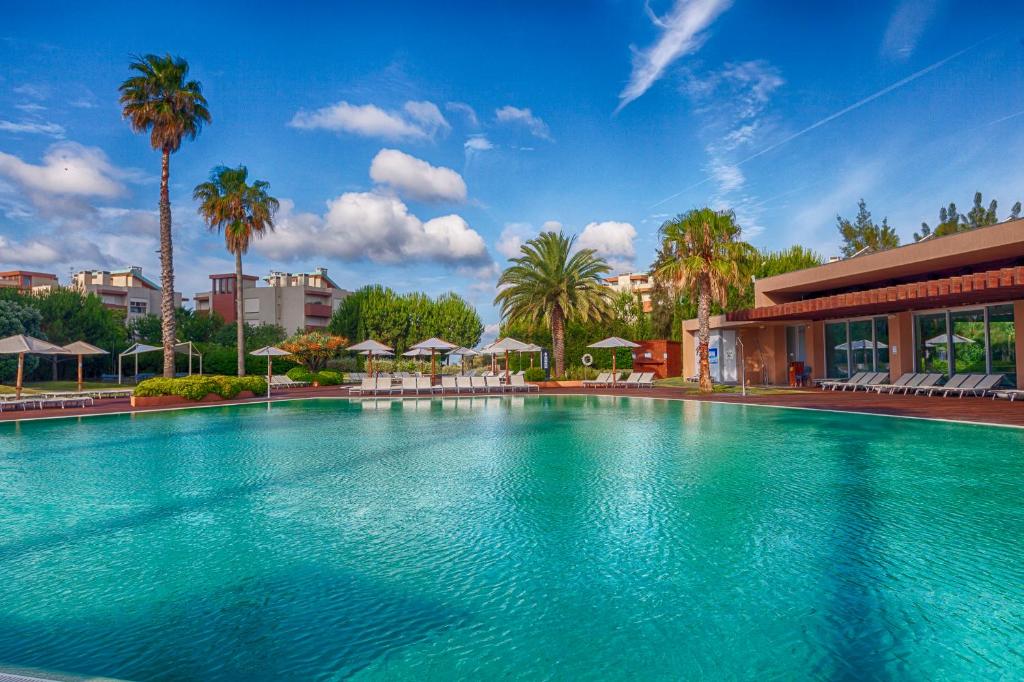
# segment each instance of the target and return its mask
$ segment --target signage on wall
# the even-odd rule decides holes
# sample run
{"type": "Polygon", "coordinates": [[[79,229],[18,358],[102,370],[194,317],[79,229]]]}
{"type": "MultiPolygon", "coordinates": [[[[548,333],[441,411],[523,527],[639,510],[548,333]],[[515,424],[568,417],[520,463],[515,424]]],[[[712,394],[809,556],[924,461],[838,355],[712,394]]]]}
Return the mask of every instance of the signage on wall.
{"type": "Polygon", "coordinates": [[[708,353],[709,363],[713,365],[718,364],[718,348],[712,347],[708,349],[708,353]]]}

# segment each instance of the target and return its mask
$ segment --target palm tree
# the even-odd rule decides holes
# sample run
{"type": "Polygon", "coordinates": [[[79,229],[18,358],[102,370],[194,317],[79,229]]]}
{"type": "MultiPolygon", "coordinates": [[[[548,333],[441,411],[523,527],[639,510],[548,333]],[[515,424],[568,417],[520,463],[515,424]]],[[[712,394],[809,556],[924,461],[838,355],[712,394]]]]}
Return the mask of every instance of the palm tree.
{"type": "Polygon", "coordinates": [[[185,59],[168,56],[147,55],[138,58],[128,67],[134,74],[122,83],[119,89],[123,115],[128,121],[133,131],[140,133],[149,132],[151,145],[162,153],[160,196],[159,202],[161,277],[161,311],[165,377],[174,377],[174,347],[176,340],[171,214],[168,189],[170,154],[178,150],[184,138],[195,139],[204,124],[210,123],[211,117],[199,82],[186,80],[189,68],[185,59]]]}
{"type": "Polygon", "coordinates": [[[274,229],[273,217],[279,206],[278,200],[268,194],[269,182],[255,180],[251,185],[247,183],[247,168],[241,165],[236,168],[218,166],[212,170],[210,180],[195,186],[193,198],[201,203],[197,210],[211,230],[223,231],[228,251],[235,255],[235,288],[238,376],[245,376],[245,364],[242,255],[246,253],[253,239],[261,237],[274,229]]]}
{"type": "Polygon", "coordinates": [[[606,319],[610,311],[610,290],[603,285],[602,277],[612,269],[590,249],[583,249],[571,254],[576,237],[568,238],[561,233],[545,232],[521,246],[521,257],[511,259],[513,264],[503,272],[497,284],[501,289],[494,302],[500,304],[502,317],[511,323],[547,324],[551,330],[556,377],[564,374],[564,342],[566,321],[571,318],[586,322],[606,319]]]}
{"type": "Polygon", "coordinates": [[[712,301],[725,307],[730,287],[743,292],[748,282],[746,274],[749,263],[757,256],[754,247],[740,240],[741,230],[732,211],[715,211],[709,208],[690,210],[663,224],[660,229],[662,244],[659,261],[656,265],[655,277],[672,283],[679,288],[696,289],[698,325],[699,384],[701,393],[713,392],[708,351],[710,338],[709,321],[712,301]]]}

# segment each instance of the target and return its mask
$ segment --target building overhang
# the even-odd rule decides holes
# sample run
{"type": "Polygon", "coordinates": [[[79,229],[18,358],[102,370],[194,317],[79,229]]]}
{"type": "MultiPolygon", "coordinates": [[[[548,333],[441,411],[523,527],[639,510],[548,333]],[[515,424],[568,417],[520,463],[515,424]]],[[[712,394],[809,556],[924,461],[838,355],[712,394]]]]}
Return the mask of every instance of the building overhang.
{"type": "Polygon", "coordinates": [[[1024,266],[1016,266],[966,275],[949,277],[871,289],[766,306],[729,313],[723,317],[729,322],[756,322],[798,320],[819,320],[877,314],[884,314],[923,309],[1003,302],[1024,297],[1024,266]]]}

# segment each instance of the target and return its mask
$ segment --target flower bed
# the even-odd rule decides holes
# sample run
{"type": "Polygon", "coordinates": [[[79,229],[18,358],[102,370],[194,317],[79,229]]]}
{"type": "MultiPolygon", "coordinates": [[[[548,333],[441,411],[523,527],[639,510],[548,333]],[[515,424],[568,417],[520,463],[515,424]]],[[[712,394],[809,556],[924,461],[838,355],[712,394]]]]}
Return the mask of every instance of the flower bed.
{"type": "Polygon", "coordinates": [[[132,406],[151,406],[177,404],[187,402],[208,402],[265,395],[267,391],[267,381],[261,376],[234,377],[217,375],[213,376],[200,375],[173,379],[159,378],[150,379],[137,384],[132,397],[132,406]]]}

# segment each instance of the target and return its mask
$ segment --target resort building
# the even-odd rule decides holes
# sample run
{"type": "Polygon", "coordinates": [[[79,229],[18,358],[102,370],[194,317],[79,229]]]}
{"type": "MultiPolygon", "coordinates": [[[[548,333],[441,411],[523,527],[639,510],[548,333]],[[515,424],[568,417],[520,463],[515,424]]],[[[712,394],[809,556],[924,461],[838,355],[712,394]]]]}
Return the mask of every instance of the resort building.
{"type": "MultiPolygon", "coordinates": [[[[884,251],[870,253],[764,279],[755,282],[755,308],[712,317],[711,362],[715,381],[739,381],[743,372],[750,383],[785,384],[803,368],[811,379],[848,377],[859,371],[889,372],[892,378],[912,372],[1001,374],[1006,385],[1024,387],[1024,219],[931,239],[884,251]]],[[[696,376],[697,320],[687,320],[683,326],[683,376],[696,376]]]]}
{"type": "MultiPolygon", "coordinates": [[[[243,311],[245,322],[251,325],[277,324],[290,333],[299,330],[312,330],[326,327],[333,313],[350,292],[340,287],[328,276],[326,268],[318,267],[311,273],[294,273],[274,272],[263,279],[267,286],[258,286],[258,277],[243,274],[243,311]]],[[[195,310],[202,313],[216,312],[229,322],[234,322],[237,318],[235,304],[235,273],[210,275],[211,291],[196,294],[194,298],[195,310]]]]}
{"type": "MultiPolygon", "coordinates": [[[[161,295],[161,288],[142,274],[142,267],[132,266],[124,269],[112,271],[90,270],[77,272],[72,279],[72,287],[86,293],[93,293],[100,297],[104,304],[109,308],[126,311],[126,322],[149,314],[160,315],[161,295]]],[[[174,292],[174,307],[180,307],[182,303],[181,293],[174,292]]]]}
{"type": "Polygon", "coordinates": [[[652,308],[651,295],[653,288],[653,277],[647,273],[630,273],[611,276],[604,279],[605,285],[616,292],[630,292],[639,296],[643,308],[643,312],[650,313],[652,308]]]}
{"type": "Polygon", "coordinates": [[[0,288],[15,288],[22,293],[42,293],[60,285],[55,274],[20,270],[0,272],[0,288]]]}

